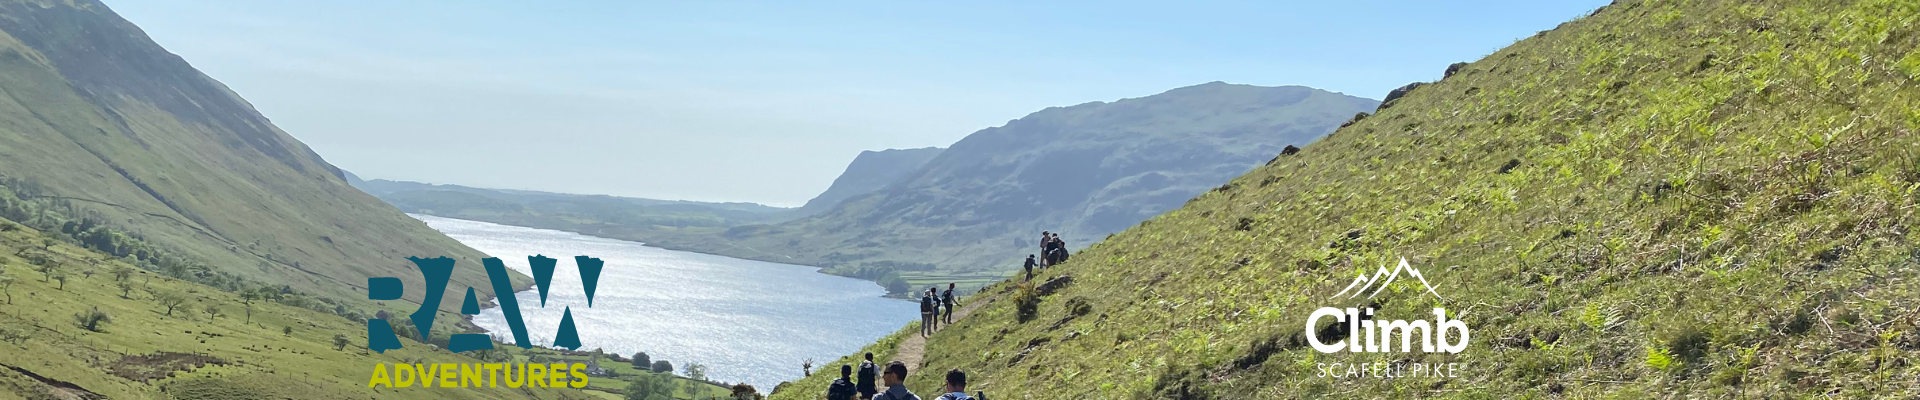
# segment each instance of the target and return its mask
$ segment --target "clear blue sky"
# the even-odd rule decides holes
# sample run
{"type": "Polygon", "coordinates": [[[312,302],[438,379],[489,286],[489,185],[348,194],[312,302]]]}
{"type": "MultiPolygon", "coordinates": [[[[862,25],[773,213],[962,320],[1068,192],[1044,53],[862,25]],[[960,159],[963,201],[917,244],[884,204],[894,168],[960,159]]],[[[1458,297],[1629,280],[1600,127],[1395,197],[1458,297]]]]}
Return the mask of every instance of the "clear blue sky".
{"type": "Polygon", "coordinates": [[[366,177],[505,188],[660,198],[798,205],[819,192],[862,150],[938,146],[1046,107],[1137,97],[1210,81],[1264,85],[1304,85],[1376,99],[1407,82],[1437,79],[1448,63],[1477,59],[1517,40],[1586,14],[1607,1],[1508,1],[1202,2],[932,2],[918,1],[749,3],[712,1],[680,2],[105,0],[173,52],[240,93],[278,125],[337,165],[366,177]]]}

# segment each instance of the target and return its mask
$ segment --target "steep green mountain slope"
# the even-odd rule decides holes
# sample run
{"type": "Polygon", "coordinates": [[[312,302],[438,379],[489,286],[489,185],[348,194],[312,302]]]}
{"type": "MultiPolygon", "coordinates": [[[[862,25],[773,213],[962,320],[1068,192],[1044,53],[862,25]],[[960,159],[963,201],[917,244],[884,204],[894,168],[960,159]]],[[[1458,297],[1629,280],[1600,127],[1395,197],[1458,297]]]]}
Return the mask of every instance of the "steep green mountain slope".
{"type": "MultiPolygon", "coordinates": [[[[491,292],[477,266],[481,255],[347,185],[338,170],[272,124],[237,95],[154,43],[142,31],[95,0],[15,0],[0,2],[0,126],[0,175],[37,184],[42,190],[18,194],[56,198],[95,227],[140,237],[204,268],[199,274],[221,273],[249,282],[290,285],[293,289],[339,299],[365,298],[365,279],[370,276],[396,276],[419,288],[421,281],[406,256],[450,256],[476,268],[461,268],[453,282],[491,292]]],[[[113,254],[132,257],[152,269],[161,268],[143,254],[113,254]]],[[[444,304],[459,305],[459,291],[449,290],[444,304]]],[[[405,298],[418,302],[423,291],[410,290],[405,298]]],[[[20,221],[44,229],[38,220],[20,221]]]]}
{"type": "MultiPolygon", "coordinates": [[[[925,365],[907,383],[923,393],[937,386],[937,371],[962,367],[993,399],[1166,398],[1914,398],[1920,378],[1920,241],[1915,235],[1920,163],[1920,3],[1909,1],[1628,1],[1511,45],[1388,104],[1381,112],[1084,251],[1040,280],[1070,274],[1074,283],[1043,297],[1012,281],[985,289],[994,302],[931,338],[925,365]],[[1305,343],[1308,316],[1318,308],[1370,305],[1390,319],[1432,319],[1432,307],[1442,307],[1472,329],[1468,348],[1456,353],[1320,353],[1305,343]],[[1317,364],[1334,363],[1461,363],[1458,377],[1321,378],[1317,364]],[[1404,258],[1436,288],[1439,300],[1408,278],[1372,299],[1333,297],[1356,278],[1404,258]]],[[[774,398],[814,398],[797,391],[774,398]]]]}
{"type": "Polygon", "coordinates": [[[830,210],[848,198],[874,192],[916,171],[945,150],[941,148],[930,147],[915,149],[889,149],[878,151],[863,151],[851,162],[843,173],[835,179],[828,189],[806,203],[795,212],[795,217],[809,216],[830,210]]]}
{"type": "Polygon", "coordinates": [[[722,238],[673,238],[655,244],[758,259],[819,265],[840,274],[873,279],[891,271],[945,282],[955,273],[997,277],[1017,267],[1024,256],[1035,252],[1040,231],[1060,232],[1073,247],[1082,246],[1164,211],[1269,159],[1289,145],[1302,145],[1323,135],[1359,112],[1373,110],[1376,101],[1303,87],[1265,87],[1212,83],[1176,89],[1146,97],[1051,108],[967,136],[914,172],[872,194],[849,198],[827,213],[782,224],[730,228],[722,238]]]}

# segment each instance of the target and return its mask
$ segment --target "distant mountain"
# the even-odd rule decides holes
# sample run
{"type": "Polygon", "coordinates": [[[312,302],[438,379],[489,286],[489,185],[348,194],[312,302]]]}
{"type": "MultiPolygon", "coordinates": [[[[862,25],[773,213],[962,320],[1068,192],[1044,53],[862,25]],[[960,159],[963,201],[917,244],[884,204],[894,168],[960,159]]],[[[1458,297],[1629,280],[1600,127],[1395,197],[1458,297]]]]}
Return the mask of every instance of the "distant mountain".
{"type": "MultiPolygon", "coordinates": [[[[286,286],[327,299],[370,304],[363,289],[369,276],[395,276],[418,288],[422,278],[405,256],[453,257],[462,263],[452,282],[491,296],[492,289],[477,266],[482,255],[348,185],[343,173],[269,121],[235,93],[153,42],[138,28],[93,0],[59,1],[0,1],[0,134],[0,174],[8,178],[8,218],[44,231],[58,232],[115,256],[136,258],[139,265],[231,289],[256,285],[286,286]]],[[[457,307],[463,294],[450,289],[442,304],[457,307]]],[[[424,292],[408,290],[405,299],[419,301],[424,292]]]]}
{"type": "Polygon", "coordinates": [[[943,152],[943,148],[930,147],[915,149],[891,149],[876,151],[864,151],[857,156],[825,192],[810,200],[796,211],[796,217],[814,215],[831,209],[846,199],[876,191],[915,171],[943,152]]]}
{"type": "Polygon", "coordinates": [[[1051,108],[967,136],[919,168],[873,193],[847,198],[830,211],[786,223],[734,227],[719,238],[671,238],[656,245],[775,261],[814,264],[845,275],[873,278],[892,270],[907,270],[920,275],[999,273],[1017,267],[1020,259],[1035,250],[1041,230],[1059,232],[1076,248],[1166,211],[1273,158],[1287,145],[1303,145],[1324,135],[1359,113],[1376,109],[1378,101],[1299,86],[1264,87],[1213,82],[1146,97],[1051,108]]]}
{"type": "Polygon", "coordinates": [[[647,242],[662,236],[717,233],[733,226],[779,222],[792,219],[795,208],[774,207],[753,203],[665,200],[599,195],[584,195],[520,190],[476,188],[464,186],[375,179],[363,181],[356,186],[405,212],[537,228],[561,230],[596,236],[647,242]]]}

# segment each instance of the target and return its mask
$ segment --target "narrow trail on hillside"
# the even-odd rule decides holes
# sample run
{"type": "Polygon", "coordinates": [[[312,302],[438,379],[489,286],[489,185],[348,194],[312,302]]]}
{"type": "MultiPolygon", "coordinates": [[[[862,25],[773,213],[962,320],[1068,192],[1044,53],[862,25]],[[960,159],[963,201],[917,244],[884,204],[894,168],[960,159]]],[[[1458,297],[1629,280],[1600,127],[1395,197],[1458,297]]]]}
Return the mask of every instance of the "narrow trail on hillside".
{"type": "MultiPolygon", "coordinates": [[[[901,341],[892,357],[892,361],[899,361],[908,366],[914,371],[918,371],[923,365],[927,338],[916,333],[901,341]]],[[[960,323],[975,310],[993,300],[993,296],[979,296],[975,298],[969,298],[955,314],[954,319],[955,323],[960,323]]]]}

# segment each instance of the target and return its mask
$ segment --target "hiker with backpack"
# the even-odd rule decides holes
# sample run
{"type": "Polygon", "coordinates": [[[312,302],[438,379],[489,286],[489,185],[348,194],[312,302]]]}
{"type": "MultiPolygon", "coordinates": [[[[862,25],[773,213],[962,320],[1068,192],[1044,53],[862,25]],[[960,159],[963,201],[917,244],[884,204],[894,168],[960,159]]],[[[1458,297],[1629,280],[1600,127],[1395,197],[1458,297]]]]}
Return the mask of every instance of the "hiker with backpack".
{"type": "Polygon", "coordinates": [[[936,310],[936,304],[930,287],[928,292],[924,294],[921,300],[920,308],[922,316],[922,332],[923,337],[931,334],[936,326],[937,320],[933,317],[936,310]]]}
{"type": "Polygon", "coordinates": [[[1035,255],[1030,254],[1026,259],[1024,263],[1024,267],[1026,274],[1026,280],[1031,282],[1033,270],[1036,265],[1035,255]]]}
{"type": "Polygon", "coordinates": [[[906,389],[903,383],[908,374],[907,366],[899,361],[892,361],[887,366],[882,378],[883,382],[888,386],[886,391],[873,398],[873,400],[921,400],[918,396],[906,389]]]}
{"type": "Polygon", "coordinates": [[[873,363],[873,354],[869,352],[865,354],[865,359],[861,364],[859,368],[856,383],[856,389],[862,399],[871,399],[878,392],[875,381],[879,374],[879,367],[873,363]]]}
{"type": "Polygon", "coordinates": [[[954,298],[954,290],[956,285],[953,283],[949,283],[949,287],[942,293],[941,302],[946,309],[943,315],[945,322],[949,325],[953,323],[952,319],[955,312],[955,307],[957,303],[954,298]]]}
{"type": "Polygon", "coordinates": [[[956,368],[949,371],[946,375],[944,388],[946,392],[935,400],[976,400],[969,396],[965,393],[967,382],[967,377],[965,373],[959,369],[956,368]]]}
{"type": "Polygon", "coordinates": [[[826,395],[827,400],[853,400],[859,393],[856,386],[851,380],[852,366],[843,364],[840,371],[841,377],[831,382],[826,395]]]}

